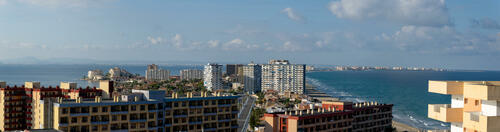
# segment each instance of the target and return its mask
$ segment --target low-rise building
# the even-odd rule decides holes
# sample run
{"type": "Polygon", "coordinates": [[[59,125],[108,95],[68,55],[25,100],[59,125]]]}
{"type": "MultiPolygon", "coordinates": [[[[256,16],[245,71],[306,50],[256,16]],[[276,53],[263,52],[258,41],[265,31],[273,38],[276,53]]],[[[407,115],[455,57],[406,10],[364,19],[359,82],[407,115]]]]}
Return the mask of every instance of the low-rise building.
{"type": "Polygon", "coordinates": [[[312,107],[308,109],[302,109],[290,110],[278,113],[268,113],[264,114],[265,128],[266,131],[279,132],[285,131],[290,132],[301,132],[324,131],[341,131],[364,132],[376,132],[388,130],[392,130],[392,104],[379,104],[371,102],[357,103],[336,101],[338,102],[323,102],[321,107],[312,107]]]}
{"type": "Polygon", "coordinates": [[[46,103],[44,99],[38,104],[43,106],[44,115],[47,121],[42,122],[41,126],[47,127],[51,127],[58,130],[67,131],[142,131],[168,132],[189,131],[219,131],[236,132],[238,128],[237,119],[238,109],[237,102],[238,96],[218,94],[212,95],[208,93],[189,93],[183,97],[175,93],[170,97],[165,97],[165,91],[140,90],[133,90],[131,94],[116,96],[111,99],[101,99],[99,96],[93,99],[85,100],[80,98],[76,99],[59,99],[52,103],[46,103]]]}
{"type": "Polygon", "coordinates": [[[180,71],[180,76],[182,80],[187,80],[202,79],[203,77],[203,72],[202,70],[192,69],[185,69],[180,71]]]}

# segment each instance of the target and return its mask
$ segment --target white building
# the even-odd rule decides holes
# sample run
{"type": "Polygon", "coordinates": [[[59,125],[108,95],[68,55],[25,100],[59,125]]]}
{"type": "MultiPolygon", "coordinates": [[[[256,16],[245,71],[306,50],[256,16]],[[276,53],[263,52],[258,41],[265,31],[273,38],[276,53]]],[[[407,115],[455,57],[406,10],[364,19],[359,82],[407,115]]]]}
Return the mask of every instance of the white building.
{"type": "Polygon", "coordinates": [[[186,80],[201,79],[203,78],[203,72],[202,70],[192,69],[185,69],[180,71],[180,76],[182,80],[186,80]]]}
{"type": "Polygon", "coordinates": [[[262,67],[260,65],[252,63],[249,64],[243,67],[244,85],[244,91],[249,93],[254,94],[261,91],[261,71],[262,67]]]}
{"type": "Polygon", "coordinates": [[[203,75],[204,82],[204,86],[209,90],[213,91],[223,89],[222,74],[222,68],[223,66],[218,64],[214,64],[208,63],[210,64],[205,65],[204,70],[204,77],[203,75]]]}
{"type": "Polygon", "coordinates": [[[262,82],[261,86],[263,91],[272,90],[277,91],[281,93],[286,92],[294,92],[299,94],[303,94],[305,89],[305,74],[306,76],[305,69],[306,65],[302,64],[291,64],[286,60],[272,60],[267,64],[262,64],[262,82]]]}
{"type": "Polygon", "coordinates": [[[109,77],[112,78],[126,77],[130,77],[133,75],[124,69],[120,69],[119,67],[113,67],[115,68],[111,68],[108,73],[109,73],[109,77]]]}
{"type": "Polygon", "coordinates": [[[158,66],[154,64],[150,65],[148,65],[148,68],[145,73],[146,77],[145,75],[146,80],[168,80],[170,75],[170,71],[169,70],[165,70],[158,68],[158,66]]]}
{"type": "Polygon", "coordinates": [[[103,72],[100,70],[89,70],[88,73],[87,78],[90,80],[98,80],[103,79],[103,72]]]}

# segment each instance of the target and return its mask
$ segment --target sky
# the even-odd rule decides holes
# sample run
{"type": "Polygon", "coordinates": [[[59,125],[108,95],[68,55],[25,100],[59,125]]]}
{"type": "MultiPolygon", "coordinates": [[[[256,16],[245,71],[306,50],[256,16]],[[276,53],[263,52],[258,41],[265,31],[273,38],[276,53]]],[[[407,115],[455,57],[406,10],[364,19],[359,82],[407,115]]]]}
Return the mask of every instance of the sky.
{"type": "Polygon", "coordinates": [[[236,1],[224,0],[196,1],[174,0],[8,0],[0,0],[0,62],[32,58],[44,60],[59,59],[85,59],[106,61],[110,60],[127,61],[183,61],[247,63],[251,61],[263,63],[270,59],[289,59],[292,63],[313,64],[384,66],[413,66],[458,69],[500,70],[500,0],[482,0],[478,1],[464,0],[300,0],[240,0],[236,1]]]}

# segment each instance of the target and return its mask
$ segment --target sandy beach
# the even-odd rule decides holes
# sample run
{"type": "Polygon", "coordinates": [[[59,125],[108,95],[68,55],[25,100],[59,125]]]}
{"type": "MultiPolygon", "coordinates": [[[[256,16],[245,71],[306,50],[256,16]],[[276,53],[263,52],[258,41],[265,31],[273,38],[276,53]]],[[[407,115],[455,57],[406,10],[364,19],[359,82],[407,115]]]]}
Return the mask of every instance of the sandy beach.
{"type": "Polygon", "coordinates": [[[398,122],[394,121],[393,120],[392,125],[395,129],[396,127],[396,131],[399,132],[423,132],[425,131],[414,127],[411,127],[411,126],[398,122]]]}

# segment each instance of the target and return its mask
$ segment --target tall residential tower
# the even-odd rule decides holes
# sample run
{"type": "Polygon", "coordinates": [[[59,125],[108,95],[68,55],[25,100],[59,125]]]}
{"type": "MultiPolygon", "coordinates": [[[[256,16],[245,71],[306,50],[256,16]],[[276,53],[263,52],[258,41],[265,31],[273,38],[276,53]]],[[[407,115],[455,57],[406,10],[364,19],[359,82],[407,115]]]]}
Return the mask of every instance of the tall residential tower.
{"type": "Polygon", "coordinates": [[[273,90],[277,91],[281,93],[286,92],[292,92],[300,94],[304,93],[305,89],[305,74],[306,76],[305,69],[306,65],[302,64],[290,64],[288,60],[270,60],[269,64],[262,64],[262,90],[265,91],[269,90],[273,90]]]}
{"type": "Polygon", "coordinates": [[[206,90],[211,90],[211,91],[223,89],[222,74],[222,65],[212,63],[208,63],[210,64],[205,65],[204,70],[204,78],[203,76],[204,82],[204,86],[208,89],[206,90]]]}
{"type": "Polygon", "coordinates": [[[169,70],[165,70],[158,68],[158,66],[154,64],[150,65],[149,64],[145,73],[146,75],[146,80],[168,80],[170,75],[170,71],[169,70]]]}
{"type": "Polygon", "coordinates": [[[261,91],[261,71],[262,67],[260,65],[252,63],[249,64],[243,67],[244,85],[244,91],[253,94],[261,91]]]}

